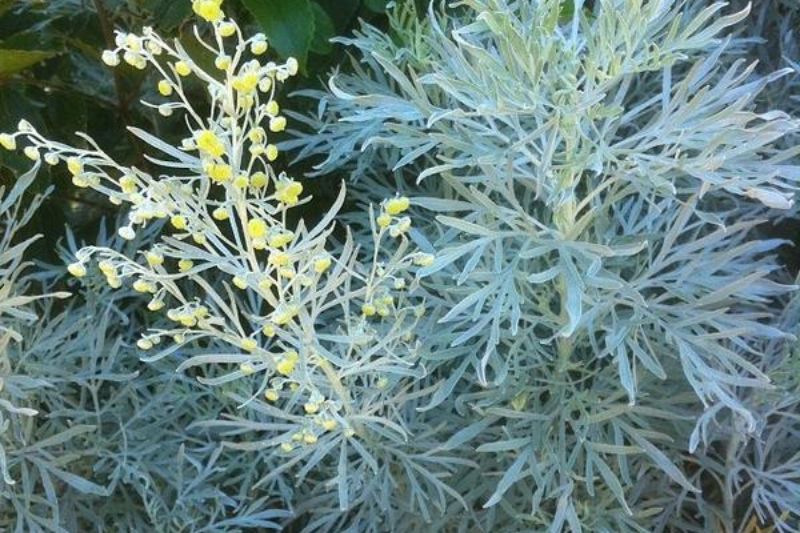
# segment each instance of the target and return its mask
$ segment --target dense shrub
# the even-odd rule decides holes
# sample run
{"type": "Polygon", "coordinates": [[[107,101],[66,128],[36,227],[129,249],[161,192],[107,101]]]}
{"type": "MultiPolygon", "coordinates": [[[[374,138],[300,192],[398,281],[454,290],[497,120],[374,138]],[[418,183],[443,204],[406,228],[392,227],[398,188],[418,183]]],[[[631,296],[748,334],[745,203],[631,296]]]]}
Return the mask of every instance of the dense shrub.
{"type": "Polygon", "coordinates": [[[353,61],[330,79],[329,92],[304,90],[318,111],[313,115],[283,111],[275,92],[301,65],[263,61],[266,38],[247,35],[223,13],[221,0],[194,0],[196,45],[160,38],[154,31],[120,32],[102,60],[152,72],[150,106],[165,129],[129,131],[147,148],[144,166],[120,160],[85,135],[82,148],[61,144],[25,121],[0,141],[36,162],[2,204],[7,238],[0,242],[0,291],[19,296],[0,302],[2,345],[0,527],[20,531],[105,529],[184,531],[236,531],[281,528],[308,531],[696,531],[797,530],[800,517],[800,446],[796,284],[775,258],[784,241],[766,236],[763,222],[791,215],[800,169],[796,164],[796,47],[790,33],[794,6],[774,2],[776,10],[679,1],[469,0],[419,11],[411,1],[393,7],[387,31],[365,24],[346,44],[353,61]],[[74,279],[64,282],[62,266],[25,267],[13,230],[28,217],[14,206],[43,162],[68,170],[74,185],[106,197],[123,212],[87,246],[70,234],[59,253],[74,279]],[[282,151],[315,162],[318,181],[351,175],[334,201],[310,200],[310,183],[276,169],[282,151]],[[781,31],[780,43],[759,43],[740,29],[749,16],[758,22],[751,31],[781,31]],[[742,58],[749,53],[769,58],[759,67],[742,58]],[[290,117],[292,140],[279,143],[290,117]]]}
{"type": "MultiPolygon", "coordinates": [[[[351,171],[360,199],[398,187],[411,196],[420,242],[431,242],[438,251],[436,263],[423,270],[424,282],[441,300],[436,359],[445,397],[478,410],[456,423],[467,428],[459,441],[474,448],[481,472],[498,472],[497,486],[478,499],[535,528],[609,530],[661,527],[680,530],[729,529],[750,516],[741,510],[763,470],[743,469],[739,461],[762,445],[761,434],[774,420],[756,405],[775,384],[774,372],[787,368],[784,333],[792,323],[776,320],[777,298],[792,289],[773,259],[779,241],[759,238],[758,221],[791,208],[798,175],[793,139],[799,124],[767,98],[776,87],[791,87],[790,69],[757,73],[740,55],[751,42],[728,35],[750,11],[726,12],[724,4],[645,2],[607,3],[565,14],[562,2],[475,1],[424,17],[410,9],[397,8],[388,34],[369,26],[342,42],[354,50],[352,72],[333,75],[329,94],[309,90],[303,94],[319,101],[319,115],[303,119],[311,132],[288,144],[302,158],[315,157],[319,174],[342,168],[351,171]]],[[[761,514],[771,504],[794,517],[763,520],[791,530],[798,510],[794,494],[797,471],[786,472],[787,478],[769,486],[786,494],[760,497],[753,504],[761,514]]],[[[766,7],[758,15],[762,25],[787,25],[766,7]]],[[[787,418],[778,424],[782,431],[796,439],[787,418]]],[[[788,385],[783,399],[792,403],[796,393],[788,385]]],[[[786,30],[783,52],[794,45],[786,30]]],[[[771,68],[785,65],[779,54],[771,68]]]]}

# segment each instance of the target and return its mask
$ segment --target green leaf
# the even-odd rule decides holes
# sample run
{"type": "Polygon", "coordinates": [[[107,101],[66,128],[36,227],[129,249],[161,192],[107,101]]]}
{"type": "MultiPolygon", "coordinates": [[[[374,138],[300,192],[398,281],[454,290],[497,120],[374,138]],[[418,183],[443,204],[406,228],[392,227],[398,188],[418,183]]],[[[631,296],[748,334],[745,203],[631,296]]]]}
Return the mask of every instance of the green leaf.
{"type": "Polygon", "coordinates": [[[271,46],[284,58],[295,57],[298,61],[300,68],[304,70],[315,30],[314,17],[314,11],[311,6],[310,0],[243,0],[243,2],[268,37],[271,46]]]}
{"type": "Polygon", "coordinates": [[[317,3],[313,3],[311,6],[314,13],[314,25],[315,29],[310,47],[311,51],[321,54],[328,54],[332,49],[332,44],[328,41],[335,36],[336,30],[333,21],[326,11],[317,3]]]}
{"type": "Polygon", "coordinates": [[[315,3],[323,9],[333,22],[337,34],[345,33],[352,27],[355,22],[355,16],[361,5],[361,0],[316,0],[315,3]]]}
{"type": "Polygon", "coordinates": [[[0,0],[0,15],[1,17],[4,13],[10,9],[14,2],[14,0],[0,0]]]}
{"type": "Polygon", "coordinates": [[[0,49],[0,76],[8,76],[17,73],[46,59],[52,57],[55,53],[42,51],[28,50],[0,49]]]}
{"type": "Polygon", "coordinates": [[[381,13],[385,12],[388,4],[388,0],[365,0],[364,4],[367,9],[377,13],[381,13]]]}
{"type": "Polygon", "coordinates": [[[188,2],[176,2],[173,0],[162,0],[159,8],[154,11],[157,16],[159,26],[167,31],[175,28],[184,20],[191,15],[191,4],[188,2]]]}

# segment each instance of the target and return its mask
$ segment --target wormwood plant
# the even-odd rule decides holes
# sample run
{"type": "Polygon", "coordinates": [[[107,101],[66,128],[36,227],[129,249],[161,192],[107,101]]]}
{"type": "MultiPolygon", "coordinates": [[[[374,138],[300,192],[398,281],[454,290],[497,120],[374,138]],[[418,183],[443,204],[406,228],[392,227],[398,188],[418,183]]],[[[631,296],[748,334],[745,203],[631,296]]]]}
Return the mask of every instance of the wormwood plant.
{"type": "MultiPolygon", "coordinates": [[[[142,297],[130,288],[111,289],[99,271],[71,283],[73,297],[63,304],[46,299],[30,304],[41,320],[16,324],[20,340],[8,346],[3,355],[9,367],[2,372],[6,385],[3,394],[22,411],[39,411],[13,421],[3,436],[8,479],[0,485],[0,527],[4,531],[31,532],[50,531],[69,532],[112,528],[117,531],[225,531],[246,528],[276,529],[289,512],[273,508],[262,498],[252,497],[235,479],[252,472],[251,462],[240,454],[222,454],[222,446],[206,431],[187,429],[194,421],[217,417],[228,408],[219,395],[165,364],[141,365],[134,332],[149,322],[142,297]]],[[[153,230],[141,232],[136,240],[127,242],[102,230],[95,239],[100,244],[130,253],[155,238],[153,230]]],[[[64,275],[64,267],[42,265],[29,285],[29,292],[45,290],[64,275]]],[[[67,244],[60,252],[65,259],[75,256],[75,239],[68,233],[67,244]]]]}
{"type": "MultiPolygon", "coordinates": [[[[57,292],[48,294],[26,295],[33,278],[27,270],[30,265],[23,260],[23,254],[36,238],[15,240],[21,229],[29,220],[43,199],[42,195],[35,196],[26,206],[23,201],[23,195],[35,177],[37,166],[20,178],[9,192],[0,186],[0,502],[7,498],[9,489],[13,490],[16,482],[11,476],[10,470],[15,463],[17,453],[30,444],[29,434],[30,418],[38,414],[37,408],[28,401],[31,394],[42,382],[18,372],[19,359],[13,356],[25,338],[21,331],[37,318],[31,306],[41,298],[66,297],[69,293],[57,292]]],[[[22,509],[23,505],[16,505],[17,509],[22,509]]],[[[24,482],[31,483],[29,478],[24,482]]]]}
{"type": "MultiPolygon", "coordinates": [[[[148,297],[147,309],[156,317],[136,344],[153,365],[171,357],[206,386],[218,387],[237,403],[240,413],[220,412],[194,421],[194,427],[212,430],[240,453],[228,473],[242,492],[231,506],[224,501],[212,509],[242,511],[243,495],[264,494],[250,502],[255,516],[302,519],[307,530],[383,529],[382,514],[389,525],[430,518],[432,504],[443,510],[448,498],[462,498],[441,479],[471,461],[437,451],[441,429],[413,410],[433,391],[424,388],[425,367],[419,363],[426,305],[414,271],[432,264],[435,256],[415,249],[407,237],[412,225],[407,197],[392,196],[370,212],[357,244],[347,228],[335,237],[333,219],[343,202],[345,191],[313,227],[292,217],[292,210],[306,202],[301,183],[271,167],[278,154],[272,136],[287,127],[275,98],[276,86],[298,71],[296,61],[261,63],[268,44],[260,34],[246,39],[235,22],[225,18],[218,0],[196,0],[192,8],[210,26],[194,29],[199,44],[214,55],[213,65],[205,68],[176,42],[167,42],[146,27],[140,35],[118,32],[115,49],[103,52],[103,61],[112,67],[123,61],[137,69],[152,68],[159,76],[155,83],[163,100],[148,104],[164,116],[181,115],[189,135],[177,147],[134,127],[130,131],[160,154],[147,156],[152,171],[115,161],[88,136],[80,134],[88,148],[77,148],[47,139],[26,122],[0,138],[6,149],[20,148],[35,163],[66,164],[75,186],[90,188],[129,208],[126,221],[119,227],[118,237],[131,242],[147,231],[158,231],[146,249],[126,250],[116,246],[88,246],[77,250],[68,272],[81,279],[91,279],[99,271],[112,290],[127,286],[148,297]],[[185,86],[192,82],[207,90],[211,107],[201,110],[186,98],[185,86]]],[[[264,526],[244,519],[218,526],[223,529],[264,526]]],[[[144,501],[149,518],[158,523],[158,507],[144,501]]],[[[165,480],[170,494],[181,487],[176,480],[165,480]]],[[[189,524],[194,510],[175,518],[189,524]]],[[[146,486],[138,492],[143,499],[154,493],[146,486]]]]}
{"type": "MultiPolygon", "coordinates": [[[[800,519],[797,408],[797,297],[772,256],[781,241],[759,238],[759,221],[790,210],[799,172],[790,140],[800,124],[783,111],[757,109],[763,90],[790,70],[760,75],[740,58],[749,43],[728,35],[748,14],[697,1],[608,1],[567,9],[557,0],[465,0],[420,17],[408,3],[395,8],[388,34],[368,26],[346,43],[357,49],[351,73],[334,76],[330,93],[306,92],[321,103],[317,118],[285,113],[275,101],[277,87],[297,70],[297,62],[261,62],[268,45],[262,36],[245,37],[216,0],[194,0],[192,9],[207,23],[194,30],[199,44],[213,56],[209,63],[145,28],[140,35],[121,32],[103,61],[153,71],[160,100],[148,103],[168,121],[182,120],[187,135],[176,144],[135,128],[130,131],[152,148],[145,169],[118,162],[86,135],[81,149],[47,139],[26,122],[0,137],[2,147],[21,150],[36,163],[14,191],[22,191],[41,164],[66,164],[75,186],[93,189],[126,210],[115,237],[100,235],[95,245],[65,249],[80,297],[65,308],[22,300],[0,303],[2,325],[19,332],[20,342],[6,343],[3,393],[0,413],[15,431],[0,434],[7,477],[0,486],[0,526],[23,531],[106,528],[217,531],[290,527],[306,531],[736,531],[765,527],[794,532],[800,519]],[[307,200],[301,182],[273,169],[287,116],[304,121],[313,131],[285,144],[304,157],[323,155],[320,171],[352,169],[354,212],[342,212],[345,192],[313,223],[296,216],[307,200]],[[44,323],[19,324],[18,304],[37,307],[44,323]],[[208,92],[208,108],[186,97],[190,85],[208,92]]],[[[27,292],[19,248],[0,247],[17,295],[27,292]]],[[[0,201],[10,228],[26,218],[13,201],[0,201]]],[[[39,292],[48,293],[60,269],[44,268],[39,292]]]]}
{"type": "Polygon", "coordinates": [[[464,528],[594,531],[733,531],[757,525],[795,532],[800,511],[795,494],[800,473],[790,450],[796,449],[796,387],[774,376],[793,365],[782,352],[790,336],[775,311],[792,285],[783,279],[772,253],[782,242],[758,238],[759,222],[791,208],[799,174],[793,142],[799,122],[783,111],[755,109],[764,87],[791,74],[791,68],[760,75],[742,56],[749,42],[731,37],[731,28],[748,18],[749,8],[733,13],[721,3],[631,0],[575,4],[571,15],[558,0],[464,0],[421,16],[405,3],[395,8],[387,34],[367,24],[352,38],[339,40],[354,51],[349,73],[333,73],[329,93],[304,91],[319,103],[316,117],[293,116],[310,127],[283,146],[298,149],[298,159],[316,157],[319,175],[341,168],[352,170],[356,195],[367,203],[400,187],[411,199],[411,211],[421,222],[412,236],[422,246],[436,246],[437,259],[420,272],[437,310],[429,315],[437,327],[427,363],[439,385],[429,406],[455,432],[443,448],[461,451],[478,462],[482,479],[465,474],[457,490],[478,509],[460,522],[464,528]],[[779,390],[780,417],[770,409],[779,390]]]}

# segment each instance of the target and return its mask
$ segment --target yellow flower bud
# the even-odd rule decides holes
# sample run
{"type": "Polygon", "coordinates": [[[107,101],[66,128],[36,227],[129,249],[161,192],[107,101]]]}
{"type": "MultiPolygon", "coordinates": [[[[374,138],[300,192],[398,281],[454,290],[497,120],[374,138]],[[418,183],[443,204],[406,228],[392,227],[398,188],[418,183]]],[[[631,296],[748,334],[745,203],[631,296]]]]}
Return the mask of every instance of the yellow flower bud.
{"type": "Polygon", "coordinates": [[[279,267],[284,267],[288,265],[291,260],[291,256],[284,252],[278,252],[271,254],[268,260],[269,264],[279,267]]]}
{"type": "Polygon", "coordinates": [[[294,448],[292,444],[288,442],[285,442],[281,444],[280,448],[283,452],[287,453],[292,452],[294,448]]]}
{"type": "Polygon", "coordinates": [[[212,212],[212,216],[215,220],[219,221],[223,221],[229,219],[229,213],[227,209],[222,207],[218,207],[212,212]]]}
{"type": "Polygon", "coordinates": [[[191,67],[186,62],[182,61],[178,61],[174,66],[175,70],[177,74],[184,77],[189,75],[191,72],[191,67]]]}
{"type": "Polygon", "coordinates": [[[299,200],[299,196],[303,190],[302,184],[293,180],[284,180],[276,184],[276,189],[275,196],[278,201],[287,205],[292,206],[297,204],[299,200]]]}
{"type": "Polygon", "coordinates": [[[24,148],[23,152],[25,156],[34,161],[39,160],[40,154],[38,148],[33,146],[29,146],[24,148]]]}
{"type": "Polygon", "coordinates": [[[230,37],[236,33],[236,25],[231,22],[223,22],[218,26],[218,30],[219,34],[223,37],[230,37]]]}
{"type": "Polygon", "coordinates": [[[363,303],[361,310],[362,310],[362,314],[366,317],[370,317],[375,315],[377,311],[376,306],[370,303],[365,303],[364,305],[363,303]]]}
{"type": "Polygon", "coordinates": [[[241,190],[246,189],[249,185],[249,180],[247,176],[243,175],[238,175],[233,183],[234,187],[241,190]]]}
{"type": "Polygon", "coordinates": [[[67,158],[67,167],[69,172],[74,176],[81,174],[83,170],[83,166],[81,162],[78,158],[74,157],[67,158]]]}
{"type": "Polygon", "coordinates": [[[15,138],[9,134],[4,133],[0,135],[0,146],[7,150],[16,150],[16,142],[15,138]]]}
{"type": "Polygon", "coordinates": [[[153,267],[163,265],[164,261],[164,257],[159,253],[152,251],[146,252],[146,259],[149,265],[153,267]]]}
{"type": "Polygon", "coordinates": [[[278,116],[270,119],[269,126],[270,131],[275,132],[281,132],[285,130],[287,123],[286,118],[282,116],[278,116]]]}
{"type": "Polygon", "coordinates": [[[244,363],[240,364],[239,368],[243,375],[247,376],[251,375],[255,373],[255,369],[251,364],[247,363],[244,363]]]}
{"type": "Polygon", "coordinates": [[[106,275],[109,276],[114,274],[116,270],[113,264],[110,261],[104,260],[99,262],[98,267],[101,272],[106,275]]]}
{"type": "Polygon", "coordinates": [[[234,285],[241,290],[245,290],[248,286],[247,281],[243,278],[239,276],[234,276],[232,280],[234,285]]]}
{"type": "Polygon", "coordinates": [[[423,253],[419,253],[414,257],[413,262],[415,265],[425,267],[432,265],[435,261],[435,257],[431,254],[423,253]]]}
{"type": "Polygon", "coordinates": [[[219,55],[215,60],[215,66],[220,70],[227,70],[231,64],[231,60],[230,56],[224,55],[219,55]]]}
{"type": "Polygon", "coordinates": [[[254,55],[262,55],[267,51],[268,47],[268,43],[264,40],[258,40],[251,43],[250,49],[254,55]]]}
{"type": "Polygon", "coordinates": [[[134,193],[137,189],[137,182],[134,176],[128,175],[124,175],[119,179],[119,183],[121,190],[125,193],[130,194],[134,193]]]}
{"type": "Polygon", "coordinates": [[[288,244],[293,240],[294,236],[294,232],[283,232],[271,236],[268,240],[268,245],[274,248],[279,248],[284,246],[288,244]]]}
{"type": "Polygon", "coordinates": [[[255,172],[251,177],[250,183],[252,187],[259,188],[263,188],[267,185],[268,181],[266,174],[262,172],[255,172]]]}
{"type": "Polygon", "coordinates": [[[170,96],[173,92],[173,88],[169,81],[165,80],[160,80],[157,87],[158,91],[161,95],[166,97],[170,96]]]}
{"type": "Polygon", "coordinates": [[[254,93],[260,80],[259,75],[255,72],[249,72],[234,78],[231,85],[237,92],[245,94],[254,93]]]}
{"type": "Polygon", "coordinates": [[[178,266],[179,272],[184,273],[190,270],[194,265],[193,261],[192,261],[188,259],[183,259],[178,262],[178,266]]]}
{"type": "Polygon", "coordinates": [[[265,152],[268,162],[272,162],[276,160],[279,154],[277,146],[273,144],[269,144],[266,148],[265,152]]]}
{"type": "Polygon", "coordinates": [[[120,61],[118,54],[111,50],[105,50],[101,56],[102,61],[108,66],[113,67],[119,65],[120,61]]]}
{"type": "Polygon", "coordinates": [[[391,216],[385,213],[383,213],[377,217],[376,221],[378,225],[380,228],[384,228],[388,227],[391,223],[391,216]]]}
{"type": "Polygon", "coordinates": [[[149,283],[145,280],[141,279],[137,279],[133,284],[133,288],[136,292],[143,293],[148,292],[150,287],[149,283]]]}
{"type": "Polygon", "coordinates": [[[318,439],[317,436],[312,433],[305,433],[303,437],[303,442],[306,444],[311,445],[317,443],[318,439]]]}
{"type": "Polygon", "coordinates": [[[272,402],[274,402],[278,400],[280,396],[279,393],[276,389],[267,389],[264,395],[266,400],[272,402]]]}
{"type": "Polygon", "coordinates": [[[271,100],[266,104],[265,109],[266,113],[272,117],[276,116],[279,112],[279,105],[276,100],[271,100]]]}
{"type": "Polygon", "coordinates": [[[319,411],[319,407],[320,407],[318,403],[310,402],[308,402],[304,404],[304,409],[307,414],[315,414],[319,411]]]}
{"type": "Polygon", "coordinates": [[[80,278],[86,276],[87,270],[82,263],[73,263],[67,266],[68,271],[72,276],[80,278]]]}
{"type": "Polygon", "coordinates": [[[182,230],[186,229],[188,222],[186,217],[182,215],[173,215],[170,219],[171,224],[175,229],[182,230]]]}
{"type": "Polygon", "coordinates": [[[188,328],[193,327],[197,324],[197,320],[194,316],[188,315],[184,315],[178,318],[180,319],[178,320],[183,326],[188,328]]]}
{"type": "Polygon", "coordinates": [[[286,66],[288,71],[291,76],[297,75],[299,68],[299,63],[295,57],[289,57],[286,62],[286,66]]]}
{"type": "Polygon", "coordinates": [[[216,22],[222,19],[224,15],[221,9],[222,0],[193,0],[193,9],[196,14],[208,22],[216,22]]]}
{"type": "Polygon", "coordinates": [[[316,273],[321,274],[325,272],[332,264],[332,259],[328,256],[315,260],[314,265],[314,269],[316,273]]]}
{"type": "Polygon", "coordinates": [[[137,341],[137,347],[142,350],[148,350],[152,348],[153,344],[150,340],[146,339],[141,339],[137,341]]]}
{"type": "Polygon", "coordinates": [[[135,230],[130,226],[126,226],[118,229],[118,235],[122,238],[126,240],[132,240],[136,237],[135,230]]]}
{"type": "Polygon", "coordinates": [[[289,323],[298,313],[298,309],[294,306],[281,306],[273,313],[272,320],[274,324],[280,325],[284,325],[289,323]]]}
{"type": "Polygon", "coordinates": [[[258,345],[257,341],[251,338],[246,338],[241,340],[240,345],[242,349],[249,352],[253,352],[257,349],[258,345]]]}
{"type": "Polygon", "coordinates": [[[296,361],[288,359],[284,359],[277,363],[276,370],[281,374],[285,376],[289,376],[293,371],[296,365],[296,361]]]}
{"type": "Polygon", "coordinates": [[[274,325],[270,323],[264,325],[262,329],[262,333],[266,336],[270,338],[274,336],[276,332],[274,325]]]}
{"type": "Polygon", "coordinates": [[[226,164],[216,164],[212,163],[206,166],[206,171],[212,181],[219,183],[223,183],[230,180],[233,174],[232,168],[226,164]]]}
{"type": "Polygon", "coordinates": [[[262,219],[258,218],[254,218],[249,221],[247,225],[247,229],[248,235],[252,238],[263,238],[266,236],[268,229],[267,223],[262,219]]]}
{"type": "Polygon", "coordinates": [[[196,145],[200,151],[214,157],[221,157],[225,152],[225,145],[211,130],[202,130],[196,137],[196,145]]]}

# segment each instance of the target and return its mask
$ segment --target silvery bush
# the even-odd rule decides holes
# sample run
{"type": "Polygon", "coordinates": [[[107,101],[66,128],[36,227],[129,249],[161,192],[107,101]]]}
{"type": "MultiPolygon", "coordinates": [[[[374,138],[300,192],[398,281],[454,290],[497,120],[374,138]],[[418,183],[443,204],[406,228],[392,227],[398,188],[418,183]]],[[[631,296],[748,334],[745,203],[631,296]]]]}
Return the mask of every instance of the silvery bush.
{"type": "Polygon", "coordinates": [[[467,0],[418,12],[409,1],[393,6],[386,31],[366,25],[345,43],[353,58],[329,79],[329,91],[301,91],[317,108],[312,115],[284,110],[278,103],[279,85],[297,71],[297,62],[266,62],[264,36],[245,36],[218,0],[194,0],[196,38],[212,58],[206,61],[146,28],[140,33],[119,32],[103,62],[152,72],[150,107],[186,133],[174,142],[135,128],[130,131],[150,148],[145,170],[116,160],[86,136],[77,147],[49,139],[25,122],[0,138],[3,147],[22,150],[35,166],[0,204],[6,238],[0,243],[2,354],[0,404],[0,526],[15,531],[141,530],[178,531],[414,531],[797,531],[800,518],[800,448],[796,281],[780,266],[775,253],[785,242],[768,236],[764,222],[792,216],[800,168],[796,165],[796,47],[790,34],[795,8],[777,1],[756,7],[672,1],[467,0]],[[75,186],[97,191],[123,210],[87,245],[68,233],[60,251],[66,266],[26,265],[15,232],[37,206],[17,207],[41,164],[65,164],[75,186]],[[315,162],[317,179],[352,176],[323,213],[312,212],[302,179],[276,167],[280,152],[315,162]],[[779,44],[757,41],[769,28],[779,28],[779,44]],[[292,140],[275,141],[288,124],[292,140]],[[189,99],[200,89],[208,102],[189,99]],[[747,54],[768,58],[756,66],[747,54]]]}
{"type": "Polygon", "coordinates": [[[329,92],[302,92],[318,102],[316,115],[294,117],[308,124],[286,147],[315,162],[319,176],[341,168],[350,172],[359,197],[368,202],[376,192],[401,188],[412,200],[414,218],[425,222],[414,237],[438,250],[436,262],[423,270],[423,285],[436,294],[439,311],[435,375],[441,379],[436,409],[452,401],[458,428],[449,446],[465,446],[490,481],[475,498],[486,510],[476,515],[474,527],[521,524],[536,530],[729,530],[767,523],[788,531],[797,527],[797,471],[784,449],[798,448],[792,421],[797,387],[782,381],[794,355],[785,352],[794,320],[776,313],[794,287],[773,256],[781,241],[761,237],[760,223],[792,212],[798,172],[794,142],[798,121],[767,97],[778,87],[792,87],[797,74],[785,52],[792,47],[788,19],[780,20],[774,2],[757,13],[698,2],[612,2],[565,11],[561,2],[464,1],[423,14],[401,4],[393,13],[388,33],[366,25],[355,37],[339,40],[352,51],[351,67],[330,77],[329,92]],[[748,17],[785,28],[778,59],[760,71],[742,55],[754,41],[737,33],[748,17]],[[783,420],[763,410],[781,398],[783,420]],[[771,461],[791,465],[779,473],[765,467],[771,461]],[[744,465],[756,456],[761,466],[744,465]]]}

